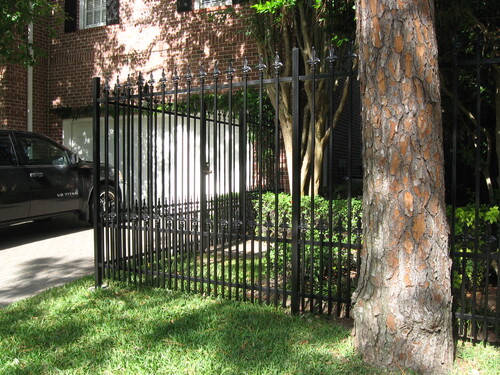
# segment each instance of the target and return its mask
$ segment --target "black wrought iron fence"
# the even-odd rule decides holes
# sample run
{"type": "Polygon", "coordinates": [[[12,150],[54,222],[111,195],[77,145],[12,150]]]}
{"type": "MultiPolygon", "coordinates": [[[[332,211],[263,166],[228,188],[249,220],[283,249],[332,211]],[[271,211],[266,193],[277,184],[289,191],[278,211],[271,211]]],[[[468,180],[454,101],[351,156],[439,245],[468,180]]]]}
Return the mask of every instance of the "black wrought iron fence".
{"type": "Polygon", "coordinates": [[[494,56],[494,46],[485,44],[483,36],[478,36],[474,46],[455,44],[451,76],[452,88],[452,117],[447,119],[451,125],[448,136],[450,144],[448,156],[448,191],[450,204],[448,212],[451,230],[450,241],[450,252],[453,259],[452,281],[457,334],[460,338],[500,343],[500,279],[498,275],[498,264],[500,260],[499,242],[500,238],[499,232],[500,214],[498,202],[498,191],[499,165],[495,161],[495,154],[500,155],[500,143],[494,141],[499,126],[498,119],[498,108],[493,99],[500,83],[491,76],[500,62],[500,58],[494,56]]]}
{"type": "MultiPolygon", "coordinates": [[[[351,71],[336,72],[333,51],[325,57],[326,71],[316,69],[316,56],[311,56],[309,74],[300,74],[299,52],[294,50],[292,77],[281,76],[279,57],[268,69],[261,61],[253,74],[245,60],[242,70],[230,65],[222,74],[216,64],[210,73],[202,67],[196,77],[189,71],[181,78],[175,69],[169,79],[164,72],[157,82],[139,75],[136,81],[117,82],[112,88],[94,78],[94,159],[101,168],[115,168],[115,181],[99,181],[99,169],[95,170],[95,203],[100,209],[95,211],[96,285],[101,285],[103,277],[125,279],[133,282],[290,307],[293,312],[310,311],[349,316],[352,291],[356,285],[361,245],[361,203],[354,191],[361,177],[360,150],[359,93],[351,71]],[[322,153],[320,186],[315,186],[315,170],[304,168],[304,138],[317,139],[316,126],[304,133],[305,120],[322,124],[330,135],[320,154],[313,153],[312,165],[322,153]],[[305,85],[315,101],[320,96],[321,108],[306,102],[305,85]],[[268,89],[276,94],[270,107],[266,93],[268,89]],[[290,110],[288,123],[279,113],[290,110]],[[301,185],[305,174],[309,174],[308,186],[301,185]],[[344,108],[340,117],[334,121],[339,106],[344,108]],[[350,95],[342,96],[346,85],[350,95]],[[272,78],[263,77],[269,69],[272,78]]],[[[499,61],[478,54],[473,60],[454,61],[454,109],[451,151],[448,155],[449,216],[451,229],[450,247],[453,260],[453,286],[458,337],[499,342],[499,225],[500,212],[497,205],[483,206],[484,187],[483,182],[482,101],[483,89],[481,72],[499,61]],[[465,177],[457,172],[460,134],[464,119],[460,112],[459,70],[469,69],[476,78],[473,168],[465,177]],[[468,206],[459,201],[461,182],[474,175],[475,200],[468,206]]]]}
{"type": "MultiPolygon", "coordinates": [[[[113,168],[121,172],[113,183],[95,181],[94,191],[106,191],[114,185],[118,191],[115,201],[106,194],[101,195],[100,210],[95,215],[96,247],[96,283],[100,285],[103,277],[126,279],[134,282],[290,307],[295,312],[307,310],[349,316],[351,291],[355,288],[361,240],[360,207],[352,192],[353,133],[359,134],[358,110],[354,110],[355,94],[352,72],[336,72],[333,50],[326,57],[328,70],[321,72],[315,66],[320,61],[313,55],[309,75],[299,74],[299,51],[295,50],[293,57],[294,68],[292,77],[281,77],[281,64],[278,55],[270,69],[272,79],[263,77],[267,68],[261,61],[252,77],[247,62],[239,72],[230,64],[223,75],[216,64],[211,72],[206,72],[202,65],[196,78],[189,70],[182,79],[175,70],[169,79],[164,72],[156,83],[151,76],[147,82],[140,74],[136,81],[117,82],[112,89],[94,78],[94,158],[102,168],[113,168]],[[314,188],[314,171],[300,172],[305,150],[300,147],[304,136],[316,137],[316,126],[304,133],[305,118],[330,130],[330,139],[323,145],[325,158],[319,161],[323,175],[321,188],[314,188]],[[314,91],[321,81],[324,86],[308,115],[304,116],[304,88],[307,84],[314,91]],[[343,178],[339,178],[334,143],[348,144],[343,178]],[[279,111],[288,111],[281,97],[286,94],[293,102],[289,123],[284,123],[279,111]],[[303,194],[302,173],[312,174],[307,196],[303,194]],[[265,104],[267,89],[274,90],[277,102],[265,104]],[[341,99],[345,108],[337,124],[333,121],[341,99]],[[349,94],[342,99],[343,85],[349,85],[349,94]]],[[[313,151],[310,166],[317,161],[313,151]]]]}

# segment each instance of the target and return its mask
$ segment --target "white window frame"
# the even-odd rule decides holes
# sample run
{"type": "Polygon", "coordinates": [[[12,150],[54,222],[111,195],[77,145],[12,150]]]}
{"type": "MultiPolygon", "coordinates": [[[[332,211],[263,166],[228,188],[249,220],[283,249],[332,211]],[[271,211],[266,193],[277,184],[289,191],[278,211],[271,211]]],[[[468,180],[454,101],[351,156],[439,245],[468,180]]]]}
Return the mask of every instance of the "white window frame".
{"type": "Polygon", "coordinates": [[[97,23],[87,24],[87,16],[86,18],[87,13],[87,9],[88,1],[90,0],[80,0],[80,6],[79,19],[80,29],[84,29],[102,26],[106,25],[106,0],[102,0],[101,8],[101,11],[104,11],[104,17],[102,17],[101,22],[97,23]],[[103,10],[102,8],[103,6],[104,8],[103,10]]]}
{"type": "Polygon", "coordinates": [[[232,5],[232,0],[194,0],[194,10],[203,9],[222,6],[232,5]]]}

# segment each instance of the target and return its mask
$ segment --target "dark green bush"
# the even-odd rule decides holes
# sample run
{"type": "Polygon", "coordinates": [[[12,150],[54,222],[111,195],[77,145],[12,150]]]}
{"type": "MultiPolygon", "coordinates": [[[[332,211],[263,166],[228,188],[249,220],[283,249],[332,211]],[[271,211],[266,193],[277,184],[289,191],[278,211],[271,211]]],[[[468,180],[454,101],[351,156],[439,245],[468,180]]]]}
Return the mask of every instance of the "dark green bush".
{"type": "MultiPolygon", "coordinates": [[[[453,288],[456,294],[463,288],[467,291],[471,289],[473,285],[479,285],[484,282],[486,273],[491,265],[487,265],[481,256],[487,251],[491,251],[490,246],[492,245],[490,234],[495,233],[498,229],[498,224],[500,220],[500,208],[496,205],[491,206],[485,205],[481,205],[476,215],[476,209],[473,203],[463,207],[457,207],[455,210],[455,220],[454,224],[455,234],[455,242],[453,250],[455,253],[453,271],[453,288]],[[478,255],[474,261],[474,251],[477,251],[478,255]],[[477,240],[477,250],[475,250],[476,246],[476,235],[480,236],[477,240]]],[[[452,206],[447,206],[447,212],[451,224],[452,206]]]]}
{"type": "MultiPolygon", "coordinates": [[[[332,279],[332,294],[341,293],[337,288],[339,278],[346,285],[346,279],[352,276],[347,270],[356,270],[357,250],[347,244],[360,244],[361,240],[360,226],[361,200],[357,199],[351,199],[351,220],[350,233],[348,229],[349,207],[347,199],[338,199],[330,201],[320,196],[312,198],[304,195],[301,200],[300,245],[300,260],[302,272],[301,277],[304,283],[304,290],[325,296],[328,292],[328,278],[332,279]]],[[[253,199],[252,204],[257,226],[262,225],[264,236],[268,235],[274,239],[277,219],[278,235],[278,246],[272,241],[265,263],[271,262],[273,267],[277,266],[281,270],[285,269],[288,278],[284,281],[288,283],[291,267],[291,245],[289,241],[291,235],[290,226],[292,215],[292,197],[286,193],[276,194],[269,192],[253,199]]],[[[344,295],[350,295],[351,291],[343,290],[344,295]]]]}

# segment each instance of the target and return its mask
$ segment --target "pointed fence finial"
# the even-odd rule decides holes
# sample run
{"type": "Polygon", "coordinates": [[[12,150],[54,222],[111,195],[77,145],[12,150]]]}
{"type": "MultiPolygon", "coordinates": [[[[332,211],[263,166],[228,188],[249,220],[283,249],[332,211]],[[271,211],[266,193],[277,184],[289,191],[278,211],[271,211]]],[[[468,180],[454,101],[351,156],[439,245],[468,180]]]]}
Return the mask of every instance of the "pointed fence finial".
{"type": "Polygon", "coordinates": [[[312,56],[308,61],[308,63],[311,67],[314,72],[316,70],[316,66],[319,64],[320,60],[317,56],[316,53],[314,46],[312,49],[312,56]]]}
{"type": "Polygon", "coordinates": [[[155,81],[153,75],[152,71],[150,74],[150,78],[148,82],[149,88],[150,86],[150,91],[153,92],[153,89],[155,81]]]}
{"type": "Polygon", "coordinates": [[[127,76],[126,84],[125,82],[125,87],[128,91],[129,90],[132,88],[132,81],[129,73],[127,76]]]}
{"type": "Polygon", "coordinates": [[[116,91],[114,92],[119,92],[119,91],[121,88],[122,87],[120,83],[119,76],[118,74],[117,77],[114,90],[116,91]]]}
{"type": "Polygon", "coordinates": [[[143,86],[144,84],[144,79],[142,73],[143,72],[139,72],[138,80],[137,81],[137,85],[139,86],[143,86]]]}
{"type": "Polygon", "coordinates": [[[216,59],[214,66],[213,74],[212,72],[214,78],[218,78],[220,74],[220,71],[218,67],[218,62],[216,59]]]}
{"type": "Polygon", "coordinates": [[[280,59],[278,52],[276,51],[274,62],[272,66],[276,75],[280,74],[279,73],[279,72],[283,66],[283,64],[280,59]]]}
{"type": "Polygon", "coordinates": [[[180,79],[180,77],[178,73],[178,67],[176,63],[174,66],[173,76],[172,74],[172,79],[175,84],[179,84],[178,83],[180,79]]]}
{"type": "Polygon", "coordinates": [[[257,66],[257,68],[261,74],[262,74],[267,67],[264,63],[264,61],[262,55],[260,55],[259,58],[259,62],[257,66]]]}
{"type": "Polygon", "coordinates": [[[228,67],[226,71],[227,75],[231,78],[232,78],[235,72],[234,66],[233,65],[233,61],[231,60],[229,60],[228,65],[228,67]]]}
{"type": "Polygon", "coordinates": [[[244,59],[243,69],[242,67],[242,72],[245,74],[247,74],[252,70],[248,64],[248,61],[246,57],[244,59]]]}
{"type": "Polygon", "coordinates": [[[198,76],[202,82],[207,76],[207,74],[205,70],[204,65],[203,63],[200,63],[200,68],[198,76]]]}
{"type": "Polygon", "coordinates": [[[193,76],[191,69],[191,65],[189,63],[187,67],[187,72],[185,76],[186,81],[187,79],[188,84],[190,84],[192,80],[193,76]]]}
{"type": "Polygon", "coordinates": [[[110,86],[109,79],[106,79],[103,89],[104,93],[109,94],[110,88],[110,86]]]}
{"type": "Polygon", "coordinates": [[[113,94],[115,97],[119,97],[121,88],[122,87],[119,80],[119,76],[118,75],[113,89],[113,94]]]}
{"type": "Polygon", "coordinates": [[[353,40],[350,44],[349,51],[349,58],[351,61],[357,58],[357,54],[355,52],[355,44],[353,40]]]}
{"type": "Polygon", "coordinates": [[[459,40],[459,38],[457,34],[454,34],[452,37],[452,42],[454,50],[455,51],[461,48],[462,46],[459,40]]]}
{"type": "Polygon", "coordinates": [[[326,61],[330,63],[330,64],[334,64],[338,58],[335,53],[335,50],[333,46],[334,45],[330,45],[328,49],[328,55],[326,59],[326,61]]]}
{"type": "Polygon", "coordinates": [[[162,71],[161,77],[159,81],[162,89],[165,89],[166,85],[167,78],[166,77],[165,71],[163,68],[162,71]]]}

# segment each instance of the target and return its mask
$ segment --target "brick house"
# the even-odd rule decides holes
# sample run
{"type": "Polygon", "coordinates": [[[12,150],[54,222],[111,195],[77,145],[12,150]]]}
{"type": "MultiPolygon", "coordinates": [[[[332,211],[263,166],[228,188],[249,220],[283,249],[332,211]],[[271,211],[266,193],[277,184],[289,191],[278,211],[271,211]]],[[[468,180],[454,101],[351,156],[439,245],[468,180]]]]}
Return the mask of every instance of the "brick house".
{"type": "MultiPolygon", "coordinates": [[[[134,84],[140,71],[148,78],[152,72],[157,82],[164,68],[169,80],[176,65],[180,76],[184,76],[188,65],[192,67],[193,75],[197,74],[201,62],[209,73],[217,59],[223,72],[229,60],[233,60],[236,68],[241,69],[244,57],[248,58],[250,66],[254,67],[258,62],[257,44],[246,32],[245,20],[250,11],[249,3],[244,0],[57,0],[59,4],[71,18],[56,27],[56,35],[49,37],[45,31],[43,25],[35,25],[34,41],[45,48],[46,54],[32,69],[11,65],[0,68],[0,128],[31,130],[45,134],[78,152],[85,159],[91,159],[91,127],[92,77],[98,76],[108,80],[113,87],[118,77],[123,84],[129,74],[134,84]]],[[[336,131],[334,163],[335,179],[341,182],[347,171],[347,114],[336,131]]],[[[359,115],[356,115],[354,133],[354,175],[359,176],[361,172],[359,115]]],[[[355,96],[355,106],[359,107],[359,95],[355,96]]]]}
{"type": "Polygon", "coordinates": [[[34,41],[46,51],[46,55],[32,68],[11,65],[0,67],[0,128],[38,131],[68,145],[70,137],[83,131],[74,129],[75,124],[88,128],[91,122],[90,115],[92,77],[99,76],[109,80],[113,85],[117,77],[124,81],[130,73],[134,81],[139,71],[145,74],[154,73],[157,78],[164,68],[169,79],[175,65],[179,66],[179,73],[183,75],[189,63],[197,73],[201,61],[209,71],[216,59],[226,66],[228,59],[236,60],[248,56],[256,57],[256,45],[245,33],[245,25],[242,19],[249,8],[237,0],[57,0],[59,4],[71,18],[56,27],[56,35],[48,37],[43,25],[34,25],[34,41]]]}

